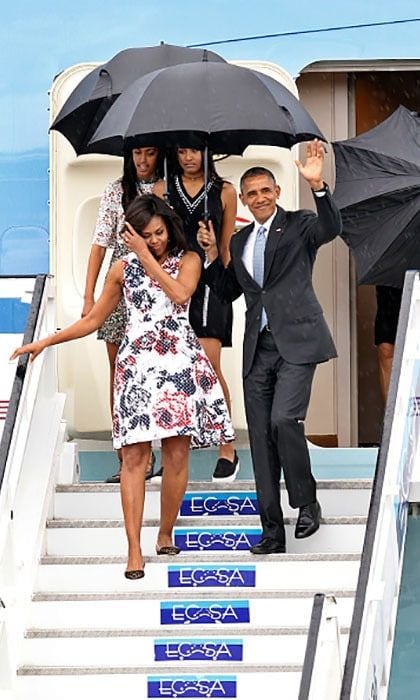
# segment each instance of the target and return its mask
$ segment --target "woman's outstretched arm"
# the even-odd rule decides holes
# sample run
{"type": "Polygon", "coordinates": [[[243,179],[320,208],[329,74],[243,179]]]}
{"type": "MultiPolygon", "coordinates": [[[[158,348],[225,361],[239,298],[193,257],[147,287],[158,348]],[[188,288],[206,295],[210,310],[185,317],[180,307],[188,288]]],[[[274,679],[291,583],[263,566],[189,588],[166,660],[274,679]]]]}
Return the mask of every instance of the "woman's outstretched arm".
{"type": "Polygon", "coordinates": [[[29,344],[21,346],[14,351],[10,359],[14,359],[26,353],[30,353],[30,360],[32,361],[46,348],[52,345],[60,344],[66,342],[86,336],[99,328],[110,314],[116,307],[121,297],[121,292],[123,273],[123,262],[117,261],[112,267],[108,273],[102,294],[91,310],[87,315],[66,328],[52,335],[29,344]]]}

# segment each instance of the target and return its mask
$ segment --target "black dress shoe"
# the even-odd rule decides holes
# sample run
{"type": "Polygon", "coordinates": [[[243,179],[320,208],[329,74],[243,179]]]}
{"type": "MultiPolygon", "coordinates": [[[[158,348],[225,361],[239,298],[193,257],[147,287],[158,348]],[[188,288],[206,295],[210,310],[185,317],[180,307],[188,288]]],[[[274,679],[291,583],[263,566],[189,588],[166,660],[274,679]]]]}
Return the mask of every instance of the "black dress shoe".
{"type": "Polygon", "coordinates": [[[274,539],[268,537],[264,537],[260,542],[250,548],[250,552],[253,554],[262,555],[266,555],[274,553],[285,553],[286,549],[285,544],[282,543],[274,539]]]}
{"type": "Polygon", "coordinates": [[[321,508],[319,503],[316,501],[312,503],[304,506],[299,509],[299,514],[295,530],[295,538],[300,539],[310,536],[318,530],[320,525],[321,512],[321,508]]]}

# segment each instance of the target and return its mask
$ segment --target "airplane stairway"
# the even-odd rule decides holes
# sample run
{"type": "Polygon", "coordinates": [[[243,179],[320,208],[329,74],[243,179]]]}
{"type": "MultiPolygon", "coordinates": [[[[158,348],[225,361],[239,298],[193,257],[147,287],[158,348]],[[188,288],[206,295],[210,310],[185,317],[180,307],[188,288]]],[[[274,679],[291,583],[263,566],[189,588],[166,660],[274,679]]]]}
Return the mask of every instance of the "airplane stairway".
{"type": "MultiPolygon", "coordinates": [[[[318,479],[323,518],[319,532],[304,541],[293,538],[296,511],[290,510],[283,496],[287,535],[287,554],[254,557],[246,550],[261,537],[253,481],[241,479],[231,484],[216,484],[200,481],[190,481],[175,531],[175,541],[183,550],[178,557],[161,557],[154,553],[159,513],[159,484],[148,484],[142,541],[146,564],[144,580],[128,581],[123,576],[126,549],[118,486],[96,483],[58,484],[53,497],[52,516],[45,525],[45,554],[41,557],[18,674],[17,700],[67,700],[76,696],[83,700],[99,692],[104,699],[124,694],[139,698],[219,697],[252,700],[274,688],[278,698],[297,699],[314,594],[321,592],[336,597],[344,660],[371,490],[370,478],[318,479]]],[[[328,452],[332,450],[315,450],[316,456],[328,452]]]]}

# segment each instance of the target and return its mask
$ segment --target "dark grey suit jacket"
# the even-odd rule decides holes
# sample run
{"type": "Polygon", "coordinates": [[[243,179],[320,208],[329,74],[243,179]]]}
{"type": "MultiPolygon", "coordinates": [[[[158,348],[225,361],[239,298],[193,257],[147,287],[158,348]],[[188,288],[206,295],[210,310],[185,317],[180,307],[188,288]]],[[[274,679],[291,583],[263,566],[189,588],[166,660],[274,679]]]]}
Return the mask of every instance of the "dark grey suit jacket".
{"type": "Polygon", "coordinates": [[[262,289],[254,280],[247,271],[242,261],[242,256],[247,239],[253,229],[253,223],[232,236],[230,248],[231,261],[225,269],[219,257],[205,270],[205,281],[222,301],[229,303],[244,293],[247,306],[243,353],[243,377],[248,374],[252,366],[258,339],[261,314],[263,305],[279,353],[286,361],[297,364],[320,363],[336,356],[336,349],[312,285],[312,271],[318,247],[334,239],[341,231],[341,218],[328,190],[324,197],[315,197],[318,215],[309,210],[287,211],[279,207],[270,229],[265,251],[264,283],[262,289]]]}

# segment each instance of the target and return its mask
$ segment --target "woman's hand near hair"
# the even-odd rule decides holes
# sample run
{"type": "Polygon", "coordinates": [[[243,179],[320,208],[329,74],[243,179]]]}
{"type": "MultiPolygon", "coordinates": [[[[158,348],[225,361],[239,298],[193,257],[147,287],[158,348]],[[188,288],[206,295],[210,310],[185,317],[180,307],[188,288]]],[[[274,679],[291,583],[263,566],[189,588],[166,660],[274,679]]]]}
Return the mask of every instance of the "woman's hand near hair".
{"type": "Polygon", "coordinates": [[[143,237],[137,233],[130,223],[126,222],[125,226],[125,230],[123,234],[123,239],[125,244],[129,250],[136,254],[139,259],[142,263],[146,260],[153,257],[147,244],[143,237]]]}

